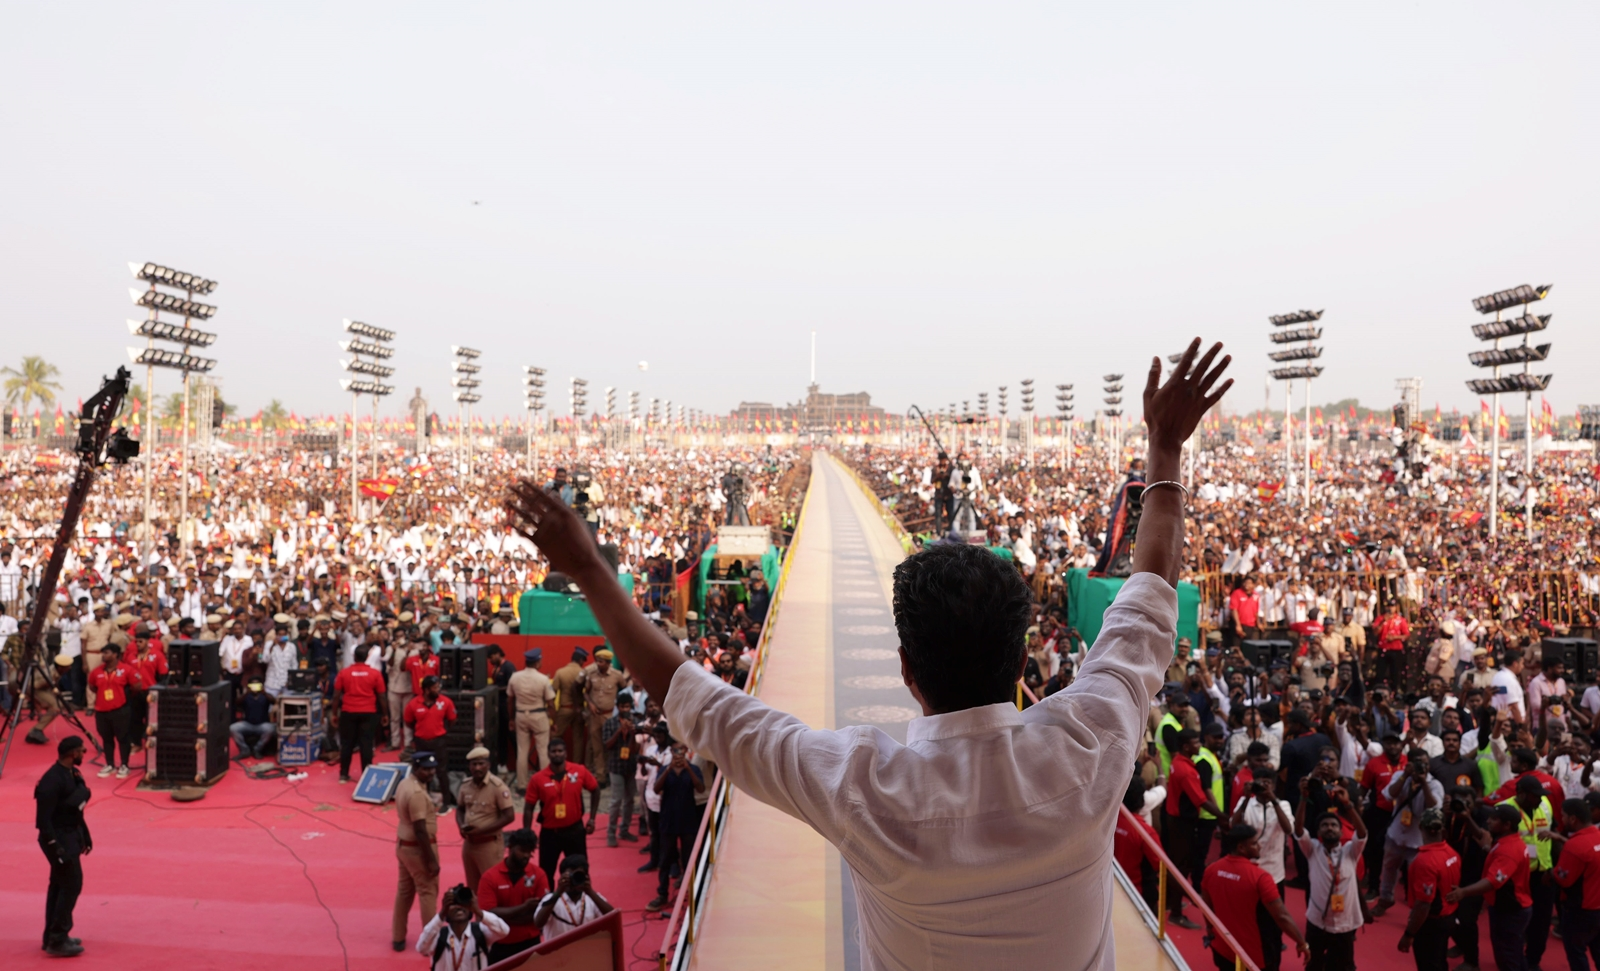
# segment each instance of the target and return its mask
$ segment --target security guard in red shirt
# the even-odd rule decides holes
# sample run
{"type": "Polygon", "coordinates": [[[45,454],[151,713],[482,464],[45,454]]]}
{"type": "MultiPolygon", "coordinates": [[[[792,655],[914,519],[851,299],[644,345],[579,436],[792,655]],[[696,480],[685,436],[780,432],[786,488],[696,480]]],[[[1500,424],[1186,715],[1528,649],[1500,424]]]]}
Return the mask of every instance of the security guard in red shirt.
{"type": "Polygon", "coordinates": [[[454,703],[450,698],[442,696],[440,677],[430,674],[421,680],[421,693],[410,700],[404,708],[403,717],[405,723],[413,728],[415,752],[431,751],[440,764],[439,787],[443,797],[443,810],[453,807],[453,797],[449,787],[442,777],[448,771],[449,761],[447,741],[449,725],[455,721],[457,713],[454,703]]]}
{"type": "Polygon", "coordinates": [[[1527,971],[1525,937],[1532,911],[1533,900],[1529,885],[1530,868],[1526,845],[1519,830],[1522,820],[1520,811],[1513,805],[1501,804],[1490,812],[1488,835],[1494,841],[1484,865],[1484,878],[1474,883],[1460,887],[1446,894],[1446,902],[1457,903],[1462,897],[1475,894],[1493,894],[1489,909],[1490,938],[1497,966],[1503,971],[1527,971]]]}
{"type": "Polygon", "coordinates": [[[530,829],[535,807],[539,806],[540,824],[539,860],[549,882],[554,883],[556,870],[562,856],[586,855],[586,835],[594,831],[598,800],[591,800],[591,815],[585,824],[582,815],[583,792],[597,792],[599,783],[584,765],[567,762],[566,744],[560,737],[552,737],[549,747],[550,764],[531,778],[525,799],[523,829],[530,829]]]}
{"type": "Polygon", "coordinates": [[[95,720],[107,762],[97,775],[103,778],[115,772],[118,778],[126,778],[129,772],[128,761],[133,738],[129,691],[140,692],[149,687],[142,679],[138,667],[121,664],[121,649],[109,643],[102,650],[102,664],[89,675],[89,688],[95,699],[95,720]]]}
{"type": "Polygon", "coordinates": [[[507,837],[507,854],[504,860],[484,873],[477,889],[478,904],[486,912],[491,912],[509,924],[510,934],[491,945],[488,958],[491,964],[531,948],[541,940],[541,932],[533,918],[541,901],[549,892],[549,883],[543,870],[532,865],[532,855],[538,844],[538,837],[531,829],[511,831],[507,837]]]}
{"type": "Polygon", "coordinates": [[[1588,971],[1593,966],[1600,966],[1600,829],[1593,825],[1591,807],[1584,799],[1567,799],[1562,806],[1564,835],[1552,833],[1552,839],[1562,843],[1561,853],[1552,872],[1554,881],[1566,891],[1561,923],[1563,943],[1571,971],[1588,971]],[[1592,954],[1594,965],[1589,962],[1592,954]]]}
{"type": "Polygon", "coordinates": [[[1407,881],[1412,906],[1408,922],[1398,943],[1399,951],[1412,950],[1418,971],[1448,971],[1447,954],[1457,903],[1445,898],[1460,885],[1461,859],[1459,853],[1444,840],[1445,826],[1443,814],[1439,808],[1431,807],[1421,812],[1419,827],[1424,842],[1409,866],[1407,881]]]}
{"type": "MultiPolygon", "coordinates": [[[[1173,754],[1168,780],[1168,788],[1163,825],[1164,848],[1178,870],[1191,879],[1196,870],[1202,870],[1210,844],[1200,845],[1201,830],[1209,832],[1209,827],[1202,827],[1201,810],[1207,811],[1219,819],[1224,813],[1204,787],[1193,760],[1200,750],[1200,735],[1192,729],[1183,729],[1174,736],[1177,747],[1173,754]]],[[[1182,915],[1183,894],[1168,893],[1168,902],[1171,922],[1181,927],[1197,930],[1200,926],[1182,915]]]]}

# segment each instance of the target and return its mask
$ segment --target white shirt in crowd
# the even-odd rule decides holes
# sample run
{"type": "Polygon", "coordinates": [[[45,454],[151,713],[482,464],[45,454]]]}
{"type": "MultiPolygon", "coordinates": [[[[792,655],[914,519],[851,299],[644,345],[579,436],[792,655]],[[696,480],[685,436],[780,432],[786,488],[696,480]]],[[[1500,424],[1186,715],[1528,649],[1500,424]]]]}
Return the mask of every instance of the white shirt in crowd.
{"type": "MultiPolygon", "coordinates": [[[[1269,874],[1276,883],[1282,883],[1286,880],[1285,865],[1285,852],[1289,833],[1284,830],[1276,812],[1256,798],[1246,794],[1234,804],[1235,813],[1241,803],[1246,804],[1242,821],[1257,830],[1261,853],[1257,864],[1269,874]]],[[[1277,800],[1286,818],[1292,821],[1294,812],[1286,801],[1277,800]]]]}
{"type": "Polygon", "coordinates": [[[569,895],[552,893],[541,900],[540,907],[554,898],[555,902],[551,915],[542,930],[542,939],[547,941],[603,916],[597,904],[585,893],[575,902],[569,895]]]}
{"type": "Polygon", "coordinates": [[[1512,705],[1522,706],[1525,716],[1524,693],[1517,675],[1504,667],[1496,670],[1491,682],[1490,703],[1497,712],[1506,710],[1512,705]]]}
{"type": "Polygon", "coordinates": [[[856,893],[863,969],[964,969],[987,967],[1115,968],[1110,869],[1114,825],[1153,695],[1162,681],[1176,633],[1176,592],[1158,576],[1139,572],[1126,582],[1108,611],[1094,649],[1071,686],[1020,712],[1010,701],[913,719],[903,746],[872,726],[816,730],[688,663],[678,667],[665,701],[667,719],[678,735],[716,763],[739,788],[810,825],[838,849],[850,868],[856,893]]]}
{"type": "Polygon", "coordinates": [[[1340,934],[1357,930],[1365,924],[1358,895],[1361,891],[1357,883],[1356,868],[1366,844],[1366,839],[1357,837],[1342,845],[1330,853],[1308,830],[1297,841],[1309,865],[1308,877],[1310,886],[1306,915],[1309,922],[1331,934],[1340,934]]]}
{"type": "Polygon", "coordinates": [[[248,635],[237,636],[230,633],[222,638],[219,649],[221,665],[224,672],[234,674],[242,674],[242,659],[244,655],[253,645],[253,638],[248,635]]]}
{"type": "MultiPolygon", "coordinates": [[[[478,971],[489,966],[487,949],[480,957],[470,924],[462,936],[458,938],[442,915],[436,915],[424,926],[416,946],[417,952],[430,960],[441,935],[445,937],[445,945],[437,963],[432,965],[432,971],[478,971]]],[[[504,920],[490,912],[485,911],[479,924],[486,942],[491,944],[509,935],[509,927],[504,920]]]]}

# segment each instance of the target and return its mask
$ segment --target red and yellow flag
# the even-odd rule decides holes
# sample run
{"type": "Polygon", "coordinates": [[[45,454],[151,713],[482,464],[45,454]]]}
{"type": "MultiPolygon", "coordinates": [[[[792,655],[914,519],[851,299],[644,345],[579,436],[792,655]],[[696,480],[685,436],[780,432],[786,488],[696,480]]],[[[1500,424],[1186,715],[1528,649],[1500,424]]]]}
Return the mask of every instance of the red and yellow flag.
{"type": "Polygon", "coordinates": [[[399,480],[387,477],[357,480],[362,494],[370,497],[383,498],[388,498],[393,496],[399,484],[399,480]]]}

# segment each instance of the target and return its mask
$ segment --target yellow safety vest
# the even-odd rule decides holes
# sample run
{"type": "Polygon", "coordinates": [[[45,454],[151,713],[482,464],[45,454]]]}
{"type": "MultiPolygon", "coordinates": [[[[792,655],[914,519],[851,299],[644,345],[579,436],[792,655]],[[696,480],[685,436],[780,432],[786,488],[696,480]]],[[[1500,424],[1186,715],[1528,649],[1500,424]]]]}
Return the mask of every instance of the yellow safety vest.
{"type": "Polygon", "coordinates": [[[1541,797],[1540,805],[1530,817],[1514,799],[1509,800],[1508,804],[1515,806],[1523,818],[1519,828],[1524,843],[1535,848],[1537,857],[1530,859],[1530,868],[1534,871],[1549,871],[1552,866],[1552,841],[1547,837],[1536,836],[1537,830],[1550,828],[1553,820],[1553,809],[1547,797],[1541,797]]]}
{"type": "MultiPolygon", "coordinates": [[[[1208,749],[1203,746],[1193,760],[1197,763],[1207,763],[1211,768],[1211,780],[1210,789],[1213,800],[1218,807],[1222,809],[1224,803],[1223,788],[1224,783],[1221,765],[1215,755],[1208,749]]],[[[1201,820],[1213,820],[1218,818],[1208,811],[1202,808],[1199,813],[1201,820]]]]}
{"type": "Polygon", "coordinates": [[[1164,715],[1155,732],[1155,743],[1160,759],[1163,777],[1170,776],[1172,753],[1168,751],[1163,739],[1164,729],[1169,726],[1180,731],[1184,729],[1184,724],[1169,712],[1164,715]]]}

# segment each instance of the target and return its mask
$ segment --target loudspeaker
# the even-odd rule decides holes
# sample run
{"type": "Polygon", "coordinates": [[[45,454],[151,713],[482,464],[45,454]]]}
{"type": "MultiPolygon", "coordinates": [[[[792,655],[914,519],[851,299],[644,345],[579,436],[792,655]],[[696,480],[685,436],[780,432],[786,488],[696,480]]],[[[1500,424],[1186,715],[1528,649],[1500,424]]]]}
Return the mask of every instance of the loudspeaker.
{"type": "Polygon", "coordinates": [[[1600,678],[1600,645],[1595,640],[1577,637],[1553,637],[1543,639],[1541,646],[1541,656],[1543,663],[1560,660],[1566,667],[1565,679],[1570,683],[1588,683],[1600,678]]]}
{"type": "Polygon", "coordinates": [[[1274,660],[1291,658],[1294,649],[1291,641],[1277,639],[1262,639],[1258,640],[1245,640],[1241,642],[1241,651],[1254,668],[1268,668],[1274,660]]]}
{"type": "Polygon", "coordinates": [[[286,692],[294,694],[308,694],[314,692],[316,688],[315,672],[309,669],[293,668],[287,674],[286,692]]]}
{"type": "Polygon", "coordinates": [[[466,644],[456,648],[456,689],[462,691],[475,691],[487,687],[489,682],[488,657],[489,645],[475,644],[466,644]]]}
{"type": "Polygon", "coordinates": [[[204,687],[168,686],[154,688],[147,742],[147,777],[156,781],[177,784],[207,783],[221,776],[229,767],[229,727],[231,719],[232,687],[230,682],[220,680],[204,687]]]}
{"type": "Polygon", "coordinates": [[[220,664],[220,642],[213,640],[178,640],[170,643],[166,648],[169,669],[168,684],[175,686],[199,687],[213,685],[222,680],[220,664]]]}
{"type": "Polygon", "coordinates": [[[466,772],[466,754],[475,746],[482,745],[490,750],[492,765],[501,761],[498,713],[503,690],[493,686],[475,690],[456,690],[443,692],[456,705],[457,719],[447,728],[448,763],[447,770],[466,772]]]}
{"type": "Polygon", "coordinates": [[[458,646],[453,645],[442,645],[434,650],[440,662],[437,676],[441,682],[441,691],[449,692],[457,689],[458,673],[458,646]]]}

